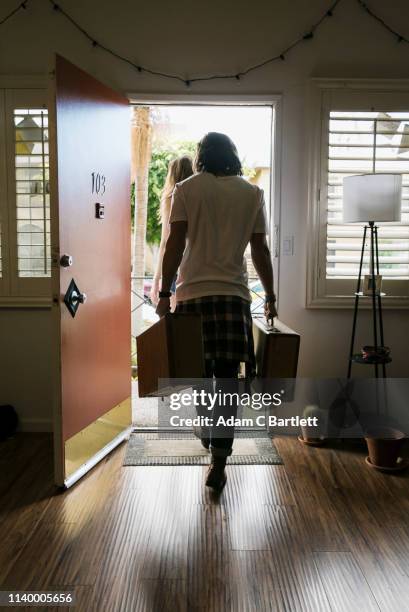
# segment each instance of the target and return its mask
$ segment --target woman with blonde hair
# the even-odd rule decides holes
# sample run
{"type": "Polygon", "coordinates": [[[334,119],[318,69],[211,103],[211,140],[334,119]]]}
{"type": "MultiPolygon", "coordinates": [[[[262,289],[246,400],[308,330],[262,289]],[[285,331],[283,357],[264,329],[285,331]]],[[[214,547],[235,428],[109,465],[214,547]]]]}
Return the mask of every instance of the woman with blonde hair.
{"type": "Polygon", "coordinates": [[[156,306],[159,299],[158,295],[159,291],[162,273],[162,262],[166,244],[169,234],[170,229],[169,222],[172,195],[176,184],[183,181],[188,178],[193,174],[192,159],[188,156],[182,156],[170,162],[164,186],[161,197],[160,207],[161,237],[157,263],[150,295],[152,303],[156,306]]]}

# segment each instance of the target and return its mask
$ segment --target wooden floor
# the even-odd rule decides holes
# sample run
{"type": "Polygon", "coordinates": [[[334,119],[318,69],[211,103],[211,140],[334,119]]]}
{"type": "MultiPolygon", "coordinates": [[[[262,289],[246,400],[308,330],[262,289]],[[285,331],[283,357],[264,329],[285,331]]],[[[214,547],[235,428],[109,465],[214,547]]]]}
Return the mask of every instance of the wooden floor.
{"type": "Polygon", "coordinates": [[[329,448],[304,447],[294,439],[275,439],[285,466],[233,466],[228,469],[229,480],[220,498],[213,497],[203,485],[204,467],[121,467],[125,445],[116,450],[71,490],[58,494],[52,486],[51,440],[43,435],[21,435],[0,445],[0,578],[3,590],[74,590],[77,598],[76,612],[141,611],[153,612],[238,611],[315,611],[322,610],[364,612],[379,610],[398,612],[409,610],[409,475],[384,475],[366,467],[364,448],[338,443],[329,448]]]}

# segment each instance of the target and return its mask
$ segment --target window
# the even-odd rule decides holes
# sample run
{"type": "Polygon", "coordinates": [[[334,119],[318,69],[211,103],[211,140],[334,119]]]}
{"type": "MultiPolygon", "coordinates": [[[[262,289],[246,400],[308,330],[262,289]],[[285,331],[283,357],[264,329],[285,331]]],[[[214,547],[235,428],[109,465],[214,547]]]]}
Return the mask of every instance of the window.
{"type": "Polygon", "coordinates": [[[17,216],[17,270],[19,278],[50,277],[50,211],[49,178],[48,145],[48,112],[44,109],[15,109],[14,113],[16,210],[17,216]]]}
{"type": "Polygon", "coordinates": [[[1,104],[0,109],[0,146],[4,167],[0,167],[0,234],[1,238],[0,255],[0,295],[2,304],[43,303],[49,299],[51,291],[50,222],[49,158],[48,153],[48,113],[45,102],[46,94],[43,90],[6,89],[0,91],[1,104]]]}
{"type": "MultiPolygon", "coordinates": [[[[385,306],[409,307],[409,91],[359,91],[348,89],[324,89],[320,90],[321,110],[319,139],[315,140],[320,150],[320,161],[311,195],[312,233],[314,246],[310,246],[308,306],[348,306],[352,303],[357,281],[363,234],[363,225],[342,224],[342,212],[343,178],[352,175],[375,172],[403,174],[402,223],[379,223],[379,242],[380,272],[383,278],[383,289],[386,293],[385,306]]],[[[369,274],[369,243],[367,245],[363,274],[369,274]]]]}
{"type": "MultiPolygon", "coordinates": [[[[375,172],[403,174],[402,224],[377,224],[379,228],[379,238],[380,272],[383,278],[409,279],[409,271],[409,113],[381,112],[345,112],[329,111],[329,139],[327,169],[327,233],[326,278],[356,278],[358,274],[363,227],[342,224],[342,198],[344,177],[356,174],[375,172]]],[[[364,274],[369,274],[369,254],[364,261],[364,274]]]]}

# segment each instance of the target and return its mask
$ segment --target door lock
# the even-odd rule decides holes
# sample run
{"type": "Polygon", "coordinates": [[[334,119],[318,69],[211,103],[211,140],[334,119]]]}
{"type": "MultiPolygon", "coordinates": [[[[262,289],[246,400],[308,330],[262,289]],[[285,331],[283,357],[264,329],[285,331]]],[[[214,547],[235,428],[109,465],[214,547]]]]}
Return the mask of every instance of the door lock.
{"type": "Polygon", "coordinates": [[[70,283],[66,293],[64,297],[64,302],[73,318],[75,316],[77,311],[80,304],[84,304],[87,300],[87,295],[81,292],[73,279],[72,279],[70,283]]]}
{"type": "Polygon", "coordinates": [[[67,254],[63,254],[60,259],[60,265],[63,267],[68,267],[72,266],[73,262],[73,258],[72,256],[67,254]]]}

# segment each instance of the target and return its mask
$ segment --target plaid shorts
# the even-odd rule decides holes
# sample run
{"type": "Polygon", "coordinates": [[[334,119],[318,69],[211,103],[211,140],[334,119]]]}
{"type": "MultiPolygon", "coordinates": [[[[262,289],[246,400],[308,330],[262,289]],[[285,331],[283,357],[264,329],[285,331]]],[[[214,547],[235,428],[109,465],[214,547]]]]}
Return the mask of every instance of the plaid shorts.
{"type": "Polygon", "coordinates": [[[255,362],[250,303],[238,296],[214,295],[216,296],[206,296],[189,300],[177,302],[176,313],[201,313],[203,324],[204,356],[206,360],[213,360],[220,359],[247,363],[248,371],[253,371],[255,362]]]}

